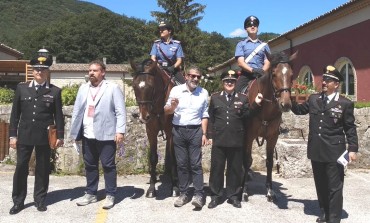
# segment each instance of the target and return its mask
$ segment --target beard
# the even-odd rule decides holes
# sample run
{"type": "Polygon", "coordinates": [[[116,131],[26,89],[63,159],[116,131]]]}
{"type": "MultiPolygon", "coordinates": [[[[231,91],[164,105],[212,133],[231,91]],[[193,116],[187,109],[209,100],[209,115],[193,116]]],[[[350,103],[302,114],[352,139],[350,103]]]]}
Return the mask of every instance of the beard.
{"type": "Polygon", "coordinates": [[[199,84],[200,83],[191,80],[188,80],[186,81],[187,85],[192,92],[197,86],[198,88],[199,84]]]}

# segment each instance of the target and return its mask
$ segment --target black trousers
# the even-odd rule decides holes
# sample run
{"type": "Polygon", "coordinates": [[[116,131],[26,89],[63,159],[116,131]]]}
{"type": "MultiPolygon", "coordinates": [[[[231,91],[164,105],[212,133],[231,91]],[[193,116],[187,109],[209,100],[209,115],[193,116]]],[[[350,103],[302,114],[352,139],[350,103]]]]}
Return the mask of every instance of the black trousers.
{"type": "Polygon", "coordinates": [[[232,199],[236,199],[240,200],[242,181],[243,172],[242,165],[243,152],[241,147],[232,148],[228,147],[224,147],[212,146],[211,157],[211,166],[209,184],[212,194],[212,198],[220,199],[223,195],[224,177],[225,163],[227,163],[226,180],[226,194],[227,198],[232,199]]]}
{"type": "Polygon", "coordinates": [[[174,126],[172,131],[173,135],[174,148],[177,165],[178,178],[179,182],[179,189],[181,194],[188,194],[190,185],[192,180],[194,188],[194,194],[198,196],[204,196],[204,182],[202,164],[202,151],[201,147],[202,139],[202,130],[200,126],[195,128],[189,128],[174,126]]]}
{"type": "Polygon", "coordinates": [[[27,194],[27,179],[29,172],[29,161],[33,150],[35,147],[36,157],[35,177],[34,192],[34,201],[38,203],[44,202],[48,189],[49,184],[50,164],[51,150],[49,145],[35,146],[17,144],[17,162],[15,171],[13,179],[13,186],[12,197],[14,204],[24,204],[25,199],[27,194]]]}
{"type": "Polygon", "coordinates": [[[341,221],[341,217],[343,205],[343,194],[344,172],[344,167],[336,162],[321,162],[311,161],[313,172],[316,190],[319,204],[321,210],[325,212],[327,222],[336,223],[341,221]]]}
{"type": "Polygon", "coordinates": [[[244,88],[248,85],[250,81],[255,79],[254,75],[249,73],[248,74],[244,74],[240,75],[236,83],[235,87],[235,91],[238,92],[245,93],[246,95],[248,90],[247,88],[245,92],[241,92],[243,89],[244,88]]]}

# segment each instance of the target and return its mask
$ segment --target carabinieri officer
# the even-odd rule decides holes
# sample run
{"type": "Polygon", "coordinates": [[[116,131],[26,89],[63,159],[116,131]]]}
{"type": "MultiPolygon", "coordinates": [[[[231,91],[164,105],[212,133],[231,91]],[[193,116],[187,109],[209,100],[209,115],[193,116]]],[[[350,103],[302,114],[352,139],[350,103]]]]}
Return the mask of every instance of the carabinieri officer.
{"type": "Polygon", "coordinates": [[[160,39],[154,41],[150,54],[153,61],[157,61],[162,67],[173,75],[175,75],[177,81],[181,84],[185,83],[184,76],[178,71],[180,71],[182,60],[183,62],[184,55],[182,47],[180,41],[173,39],[174,29],[172,25],[168,23],[162,21],[159,25],[160,39]]]}
{"type": "MultiPolygon", "coordinates": [[[[212,94],[209,109],[209,119],[208,135],[212,139],[211,166],[209,184],[212,193],[210,202],[207,208],[214,208],[220,204],[224,193],[223,187],[224,183],[224,179],[225,163],[227,163],[226,174],[226,195],[230,204],[237,208],[241,208],[240,200],[243,169],[242,170],[243,154],[243,150],[245,138],[245,121],[248,116],[257,111],[264,95],[260,93],[257,95],[254,102],[249,106],[247,95],[241,93],[235,92],[235,87],[237,76],[234,70],[229,70],[221,75],[223,87],[223,91],[212,94]]],[[[250,129],[249,131],[254,131],[250,129]]]]}
{"type": "Polygon", "coordinates": [[[38,211],[47,211],[45,200],[47,194],[49,183],[50,163],[51,151],[48,140],[48,126],[55,124],[57,129],[57,135],[58,139],[55,145],[58,147],[63,145],[64,133],[64,120],[62,110],[61,89],[51,84],[47,81],[49,73],[49,68],[52,63],[51,59],[41,56],[36,59],[31,60],[30,64],[33,66],[33,72],[34,80],[24,83],[18,84],[13,101],[9,127],[10,147],[17,150],[17,162],[13,180],[13,186],[12,197],[14,205],[10,210],[9,214],[16,214],[24,208],[24,203],[27,193],[28,164],[33,150],[35,147],[36,157],[35,181],[33,198],[38,211]]]}

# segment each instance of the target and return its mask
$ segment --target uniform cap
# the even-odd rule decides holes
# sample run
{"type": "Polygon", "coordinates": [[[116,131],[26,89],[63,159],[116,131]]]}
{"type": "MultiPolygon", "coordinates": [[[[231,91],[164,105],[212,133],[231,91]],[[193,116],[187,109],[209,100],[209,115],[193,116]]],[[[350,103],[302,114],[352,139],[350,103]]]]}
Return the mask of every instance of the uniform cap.
{"type": "Polygon", "coordinates": [[[30,61],[30,65],[31,65],[35,68],[49,68],[52,64],[52,60],[49,58],[44,57],[42,56],[37,57],[39,58],[35,58],[30,61]]]}
{"type": "Polygon", "coordinates": [[[227,71],[222,73],[221,75],[221,79],[222,81],[227,80],[237,80],[238,76],[234,70],[229,70],[227,71]]]}
{"type": "Polygon", "coordinates": [[[259,19],[255,16],[249,16],[245,19],[244,24],[244,28],[246,28],[252,26],[252,25],[258,27],[259,25],[259,19]]]}
{"type": "Polygon", "coordinates": [[[169,23],[164,21],[161,21],[159,25],[159,28],[166,28],[170,30],[173,30],[173,26],[169,23]]]}
{"type": "Polygon", "coordinates": [[[330,78],[337,81],[343,81],[343,77],[339,71],[333,66],[332,65],[328,65],[322,70],[324,70],[323,73],[324,71],[323,77],[330,78]]]}

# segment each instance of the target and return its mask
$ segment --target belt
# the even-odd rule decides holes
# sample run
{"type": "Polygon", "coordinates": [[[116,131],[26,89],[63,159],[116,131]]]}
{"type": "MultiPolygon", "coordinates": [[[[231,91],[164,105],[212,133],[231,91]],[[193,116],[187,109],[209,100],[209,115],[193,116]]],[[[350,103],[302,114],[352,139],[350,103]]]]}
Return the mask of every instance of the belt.
{"type": "Polygon", "coordinates": [[[175,128],[180,128],[191,129],[195,129],[201,127],[201,125],[184,125],[182,126],[178,125],[174,125],[175,128]]]}

